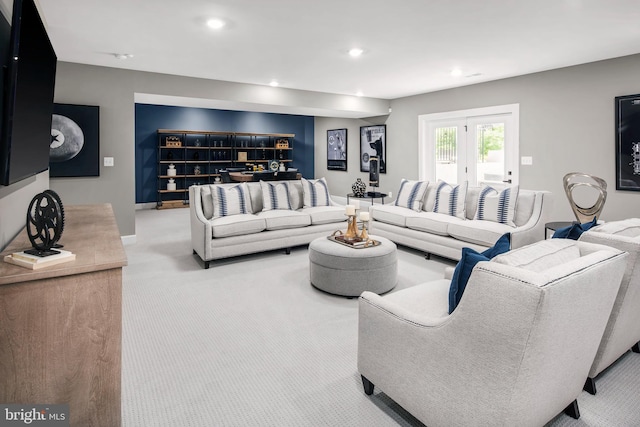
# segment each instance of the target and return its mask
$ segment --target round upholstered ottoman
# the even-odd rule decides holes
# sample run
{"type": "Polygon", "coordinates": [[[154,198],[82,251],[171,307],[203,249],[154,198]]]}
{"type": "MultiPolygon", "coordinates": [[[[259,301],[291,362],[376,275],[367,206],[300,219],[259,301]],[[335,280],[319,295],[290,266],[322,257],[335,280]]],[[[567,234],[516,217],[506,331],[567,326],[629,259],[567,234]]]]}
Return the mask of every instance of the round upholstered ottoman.
{"type": "Polygon", "coordinates": [[[323,237],[313,240],[309,245],[310,277],[311,284],[317,288],[332,294],[351,297],[359,296],[363,291],[369,291],[380,294],[388,291],[394,288],[397,282],[397,249],[394,243],[384,237],[371,236],[371,238],[380,242],[379,246],[357,249],[340,244],[323,237]]]}

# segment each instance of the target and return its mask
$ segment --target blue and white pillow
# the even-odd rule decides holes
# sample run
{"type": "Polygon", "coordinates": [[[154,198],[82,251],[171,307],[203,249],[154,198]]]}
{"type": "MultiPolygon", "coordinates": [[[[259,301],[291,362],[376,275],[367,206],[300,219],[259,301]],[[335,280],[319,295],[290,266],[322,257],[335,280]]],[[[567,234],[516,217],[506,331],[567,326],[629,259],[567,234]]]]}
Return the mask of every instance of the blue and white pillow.
{"type": "Polygon", "coordinates": [[[428,187],[428,181],[413,181],[405,179],[402,179],[395,205],[408,208],[417,211],[422,211],[423,198],[428,187]]]}
{"type": "Polygon", "coordinates": [[[263,211],[274,210],[292,210],[292,208],[289,190],[289,183],[287,182],[274,183],[266,182],[261,180],[260,182],[262,193],[263,211]]]}
{"type": "Polygon", "coordinates": [[[226,216],[251,213],[252,212],[250,196],[248,187],[246,183],[242,183],[237,185],[231,186],[216,185],[211,187],[211,193],[213,201],[213,218],[217,218],[226,216]]]}
{"type": "Polygon", "coordinates": [[[499,191],[489,186],[484,186],[481,190],[478,199],[476,211],[474,219],[481,220],[487,220],[515,227],[516,225],[514,221],[516,204],[519,191],[519,186],[515,185],[499,191]]]}
{"type": "Polygon", "coordinates": [[[456,186],[451,185],[439,179],[436,186],[436,194],[433,212],[445,214],[463,219],[465,219],[466,209],[466,196],[468,185],[467,181],[456,186]]]}
{"type": "Polygon", "coordinates": [[[331,201],[327,183],[325,177],[315,180],[308,180],[303,178],[301,179],[304,197],[304,207],[331,206],[331,201]]]}

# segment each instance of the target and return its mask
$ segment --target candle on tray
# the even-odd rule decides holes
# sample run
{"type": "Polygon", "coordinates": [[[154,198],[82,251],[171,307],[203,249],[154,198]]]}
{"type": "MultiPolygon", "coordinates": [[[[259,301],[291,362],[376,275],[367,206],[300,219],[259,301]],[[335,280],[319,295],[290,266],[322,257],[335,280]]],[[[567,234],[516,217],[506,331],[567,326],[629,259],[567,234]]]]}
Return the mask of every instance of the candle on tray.
{"type": "Polygon", "coordinates": [[[352,205],[347,205],[346,208],[346,215],[351,215],[349,216],[355,215],[355,207],[352,205]]]}
{"type": "Polygon", "coordinates": [[[359,217],[361,221],[365,222],[370,220],[370,213],[368,212],[361,212],[359,217]]]}

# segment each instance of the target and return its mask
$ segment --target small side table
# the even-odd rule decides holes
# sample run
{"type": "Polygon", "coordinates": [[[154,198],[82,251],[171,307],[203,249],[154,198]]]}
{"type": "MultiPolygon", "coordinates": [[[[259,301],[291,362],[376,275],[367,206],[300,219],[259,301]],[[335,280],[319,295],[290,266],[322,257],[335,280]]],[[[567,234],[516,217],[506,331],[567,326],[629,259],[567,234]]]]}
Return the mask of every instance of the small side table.
{"type": "Polygon", "coordinates": [[[369,192],[364,195],[365,196],[360,197],[356,196],[355,195],[354,193],[350,193],[346,195],[347,200],[347,204],[349,204],[349,200],[350,198],[363,199],[370,199],[373,206],[374,202],[374,199],[381,199],[381,204],[385,205],[384,204],[384,198],[388,196],[388,194],[384,193],[369,194],[371,193],[369,192]]]}
{"type": "Polygon", "coordinates": [[[557,230],[561,228],[568,227],[578,222],[576,221],[556,221],[554,222],[549,222],[545,224],[545,239],[547,239],[548,232],[551,231],[555,232],[557,230]]]}

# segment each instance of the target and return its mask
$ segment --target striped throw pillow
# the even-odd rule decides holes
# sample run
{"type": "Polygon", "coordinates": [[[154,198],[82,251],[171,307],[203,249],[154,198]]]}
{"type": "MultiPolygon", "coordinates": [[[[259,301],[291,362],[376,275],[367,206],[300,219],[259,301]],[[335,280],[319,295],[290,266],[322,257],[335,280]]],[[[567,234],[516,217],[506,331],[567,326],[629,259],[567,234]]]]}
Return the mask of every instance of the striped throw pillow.
{"type": "Polygon", "coordinates": [[[445,181],[439,180],[436,187],[436,196],[433,211],[439,213],[443,213],[463,219],[465,219],[466,207],[465,205],[468,182],[466,181],[460,185],[454,186],[447,183],[445,181]]]}
{"type": "Polygon", "coordinates": [[[324,177],[316,180],[308,180],[303,178],[301,179],[304,197],[304,207],[331,206],[330,196],[326,180],[324,177]]]}
{"type": "Polygon", "coordinates": [[[479,194],[476,211],[474,219],[483,220],[487,220],[504,224],[514,227],[516,226],[514,221],[516,204],[519,191],[519,186],[515,185],[499,191],[489,186],[483,186],[479,194]]]}
{"type": "Polygon", "coordinates": [[[428,181],[413,181],[405,179],[402,179],[395,204],[397,206],[405,207],[417,211],[422,211],[423,198],[428,187],[428,181]]]}
{"type": "Polygon", "coordinates": [[[213,217],[216,218],[233,215],[244,214],[251,213],[251,204],[248,186],[245,182],[237,185],[231,186],[215,185],[210,187],[213,201],[213,217]]]}
{"type": "Polygon", "coordinates": [[[292,210],[289,191],[289,186],[288,182],[272,183],[261,181],[260,182],[262,193],[263,211],[274,210],[292,210]]]}

